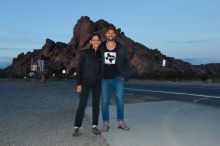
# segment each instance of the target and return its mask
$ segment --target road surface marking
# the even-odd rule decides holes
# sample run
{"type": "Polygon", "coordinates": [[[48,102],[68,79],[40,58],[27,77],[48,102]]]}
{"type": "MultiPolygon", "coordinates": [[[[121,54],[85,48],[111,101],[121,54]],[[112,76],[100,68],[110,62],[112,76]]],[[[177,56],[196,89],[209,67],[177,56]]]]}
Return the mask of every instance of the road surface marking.
{"type": "Polygon", "coordinates": [[[195,96],[202,97],[211,98],[220,99],[220,97],[218,96],[203,95],[199,94],[192,94],[188,93],[174,92],[162,91],[158,90],[154,90],[140,89],[129,88],[125,88],[126,90],[141,91],[153,92],[158,93],[174,94],[179,95],[186,95],[195,96]]]}

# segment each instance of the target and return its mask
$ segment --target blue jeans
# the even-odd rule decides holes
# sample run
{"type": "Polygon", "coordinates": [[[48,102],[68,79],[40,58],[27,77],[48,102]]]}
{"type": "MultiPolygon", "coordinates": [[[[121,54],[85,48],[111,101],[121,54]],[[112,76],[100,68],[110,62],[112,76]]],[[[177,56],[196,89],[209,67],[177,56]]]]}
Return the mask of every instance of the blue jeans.
{"type": "Polygon", "coordinates": [[[109,104],[111,95],[112,87],[114,87],[115,91],[116,98],[117,110],[117,120],[120,121],[124,121],[124,79],[120,76],[121,77],[116,77],[112,79],[102,79],[102,87],[101,91],[102,95],[102,107],[101,105],[103,121],[104,123],[109,122],[109,104]]]}

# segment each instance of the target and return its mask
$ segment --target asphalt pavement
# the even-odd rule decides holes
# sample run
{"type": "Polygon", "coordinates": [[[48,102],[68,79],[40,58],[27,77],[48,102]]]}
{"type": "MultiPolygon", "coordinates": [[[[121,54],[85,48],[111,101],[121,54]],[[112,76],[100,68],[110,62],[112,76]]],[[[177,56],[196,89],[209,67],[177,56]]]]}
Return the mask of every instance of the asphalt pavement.
{"type": "MultiPolygon", "coordinates": [[[[213,107],[178,101],[161,101],[157,102],[148,102],[129,104],[125,104],[125,120],[126,124],[130,127],[130,131],[123,131],[117,128],[116,109],[115,105],[110,105],[110,131],[102,134],[109,145],[113,146],[166,146],[219,146],[220,142],[219,140],[220,130],[219,122],[220,120],[220,108],[213,107]]],[[[87,113],[91,118],[91,107],[87,109],[87,113]]],[[[100,128],[102,124],[102,116],[100,116],[100,128]]]]}
{"type": "MultiPolygon", "coordinates": [[[[126,84],[125,96],[132,93],[136,99],[141,97],[142,100],[133,100],[138,102],[131,103],[126,102],[125,107],[125,122],[130,127],[130,131],[123,131],[117,128],[116,107],[113,103],[110,107],[110,128],[109,132],[103,132],[102,134],[107,141],[112,146],[164,146],[219,146],[220,144],[219,138],[220,132],[220,128],[219,124],[220,118],[220,105],[219,107],[220,94],[219,85],[196,84],[160,83],[139,83],[135,84],[126,84]],[[148,99],[153,99],[153,98],[161,100],[145,100],[148,99]]],[[[91,116],[91,107],[87,107],[87,115],[91,116]]],[[[102,117],[100,112],[99,124],[101,129],[102,123],[102,117]]]]}

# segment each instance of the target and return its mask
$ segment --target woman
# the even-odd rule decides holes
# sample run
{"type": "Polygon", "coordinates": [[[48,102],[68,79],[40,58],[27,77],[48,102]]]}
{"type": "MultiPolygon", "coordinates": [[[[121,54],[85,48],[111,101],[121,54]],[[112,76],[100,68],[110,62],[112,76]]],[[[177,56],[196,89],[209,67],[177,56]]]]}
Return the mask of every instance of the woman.
{"type": "Polygon", "coordinates": [[[90,38],[90,44],[91,44],[89,49],[82,50],[80,53],[79,63],[77,69],[77,83],[76,90],[79,94],[80,95],[80,99],[75,118],[75,126],[73,136],[79,136],[79,128],[81,127],[84,114],[86,105],[87,103],[90,90],[92,91],[92,110],[93,114],[92,121],[93,126],[92,127],[92,132],[97,135],[101,134],[100,130],[98,128],[98,124],[99,110],[100,112],[99,105],[100,98],[101,82],[101,68],[100,70],[101,64],[101,57],[98,48],[101,43],[101,38],[99,34],[97,33],[93,33],[90,38]]]}

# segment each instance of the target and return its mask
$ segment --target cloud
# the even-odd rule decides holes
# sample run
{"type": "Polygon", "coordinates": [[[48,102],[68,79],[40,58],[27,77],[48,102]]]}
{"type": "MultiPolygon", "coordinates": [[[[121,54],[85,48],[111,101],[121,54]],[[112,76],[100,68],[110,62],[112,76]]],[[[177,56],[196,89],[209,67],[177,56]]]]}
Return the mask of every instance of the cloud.
{"type": "Polygon", "coordinates": [[[213,63],[220,63],[220,58],[183,58],[180,60],[186,61],[184,62],[188,62],[194,65],[206,64],[213,63]]]}
{"type": "Polygon", "coordinates": [[[41,48],[41,47],[45,42],[46,38],[49,38],[55,41],[60,41],[65,42],[70,40],[70,36],[65,33],[55,32],[44,32],[30,31],[30,32],[19,30],[4,30],[0,29],[0,31],[2,31],[4,32],[0,34],[0,41],[1,39],[0,46],[3,47],[8,47],[13,48],[17,47],[26,48],[41,48]]]}
{"type": "Polygon", "coordinates": [[[10,64],[11,66],[11,62],[0,62],[0,69],[3,69],[9,66],[10,64]]]}
{"type": "Polygon", "coordinates": [[[207,43],[211,43],[220,41],[220,39],[202,39],[200,40],[196,40],[182,41],[165,41],[166,43],[173,44],[194,44],[207,43]]]}
{"type": "Polygon", "coordinates": [[[12,62],[13,58],[14,57],[6,56],[0,56],[0,62],[12,62]]]}
{"type": "Polygon", "coordinates": [[[23,52],[24,52],[24,53],[29,51],[29,49],[17,48],[10,48],[0,47],[0,57],[6,57],[4,56],[11,57],[15,57],[19,54],[23,52]]]}
{"type": "Polygon", "coordinates": [[[8,67],[10,65],[11,65],[13,58],[8,56],[0,56],[0,69],[2,69],[8,67]]]}

